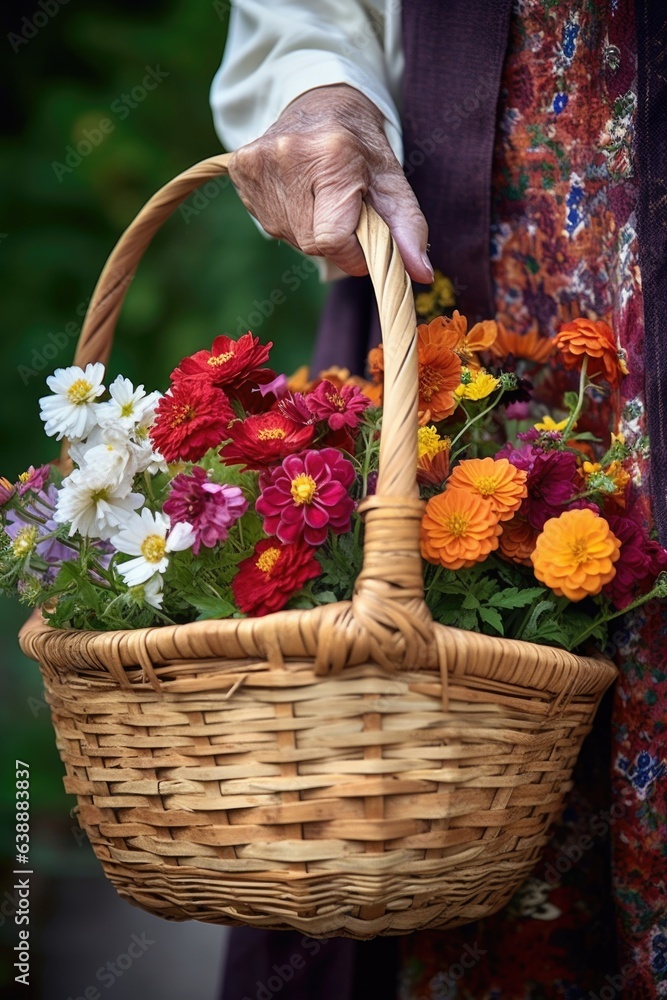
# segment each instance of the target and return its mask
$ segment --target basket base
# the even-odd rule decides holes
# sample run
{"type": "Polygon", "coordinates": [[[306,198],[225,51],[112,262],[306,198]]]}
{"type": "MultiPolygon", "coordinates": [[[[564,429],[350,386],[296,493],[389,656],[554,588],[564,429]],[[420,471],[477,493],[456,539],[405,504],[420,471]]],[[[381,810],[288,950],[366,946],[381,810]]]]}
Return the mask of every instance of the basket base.
{"type": "Polygon", "coordinates": [[[129,868],[112,863],[103,865],[106,874],[122,898],[153,914],[169,920],[194,920],[226,926],[250,926],[273,930],[295,930],[315,938],[343,937],[365,940],[381,935],[401,935],[420,930],[453,928],[494,914],[506,904],[534,867],[535,857],[519,869],[515,859],[511,862],[498,861],[497,855],[481,866],[449,868],[438,877],[431,871],[420,877],[368,877],[363,900],[351,898],[350,876],[344,873],[323,872],[319,875],[303,875],[286,884],[283,871],[272,881],[269,874],[256,878],[179,866],[159,866],[144,864],[129,868]]]}

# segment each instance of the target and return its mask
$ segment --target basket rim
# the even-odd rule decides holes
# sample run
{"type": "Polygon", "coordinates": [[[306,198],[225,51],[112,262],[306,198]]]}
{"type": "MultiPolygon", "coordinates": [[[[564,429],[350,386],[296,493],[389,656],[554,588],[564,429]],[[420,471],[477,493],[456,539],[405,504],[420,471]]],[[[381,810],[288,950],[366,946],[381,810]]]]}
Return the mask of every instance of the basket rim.
{"type": "MultiPolygon", "coordinates": [[[[232,619],[207,619],[184,624],[111,631],[88,631],[55,628],[47,623],[37,608],[18,633],[22,652],[38,662],[44,661],[71,674],[78,666],[111,672],[106,664],[111,660],[117,671],[147,663],[152,667],[186,661],[213,659],[234,660],[254,658],[267,661],[268,666],[286,670],[285,658],[304,660],[316,657],[320,627],[334,625],[351,607],[350,600],[303,610],[283,610],[258,618],[232,619]]],[[[618,668],[605,655],[582,656],[557,647],[502,637],[494,637],[433,622],[434,642],[446,664],[451,682],[462,673],[489,680],[513,664],[517,686],[573,695],[591,694],[606,689],[618,675],[618,668]]],[[[359,643],[345,659],[346,666],[355,667],[373,660],[365,643],[359,643]]],[[[425,676],[439,672],[438,656],[423,670],[425,676]]]]}

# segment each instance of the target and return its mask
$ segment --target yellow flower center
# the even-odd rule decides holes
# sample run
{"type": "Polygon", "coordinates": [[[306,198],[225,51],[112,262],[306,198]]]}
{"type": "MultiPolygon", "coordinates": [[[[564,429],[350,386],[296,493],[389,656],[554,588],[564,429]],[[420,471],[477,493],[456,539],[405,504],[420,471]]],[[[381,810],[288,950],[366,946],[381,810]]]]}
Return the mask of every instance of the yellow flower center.
{"type": "Polygon", "coordinates": [[[30,477],[30,472],[26,471],[21,473],[20,473],[18,478],[21,483],[24,483],[28,481],[30,477]]]}
{"type": "Polygon", "coordinates": [[[234,356],[234,352],[230,351],[215,356],[211,356],[211,357],[207,359],[207,364],[212,367],[216,367],[224,365],[227,362],[234,356]]]}
{"type": "Polygon", "coordinates": [[[432,459],[441,452],[448,449],[451,443],[449,438],[441,438],[436,429],[432,424],[418,428],[418,456],[420,459],[424,457],[432,459]]]}
{"type": "Polygon", "coordinates": [[[481,476],[475,480],[475,485],[478,491],[481,495],[486,497],[495,493],[499,485],[499,478],[492,476],[481,476]]]}
{"type": "Polygon", "coordinates": [[[196,412],[192,406],[188,404],[182,404],[181,406],[173,411],[170,425],[172,429],[178,426],[187,420],[191,420],[196,416],[196,412]]]}
{"type": "Polygon", "coordinates": [[[282,428],[277,427],[273,428],[266,428],[259,430],[257,436],[259,441],[276,440],[280,440],[286,438],[286,431],[282,428]]]}
{"type": "Polygon", "coordinates": [[[270,547],[260,554],[256,562],[256,567],[261,571],[268,575],[270,575],[279,559],[281,554],[280,548],[275,547],[270,547]]]}
{"type": "Polygon", "coordinates": [[[291,482],[291,494],[296,504],[298,505],[311,503],[317,491],[317,484],[313,478],[306,474],[300,474],[291,482]]]}
{"type": "Polygon", "coordinates": [[[108,502],[109,498],[109,491],[108,486],[92,493],[91,496],[91,501],[96,504],[103,502],[108,502]]]}
{"type": "Polygon", "coordinates": [[[330,393],[326,394],[326,398],[331,405],[337,409],[341,411],[345,409],[345,402],[341,395],[337,393],[330,393]]]}
{"type": "Polygon", "coordinates": [[[133,402],[129,402],[122,405],[121,410],[121,417],[131,417],[134,412],[134,406],[133,402]]]}
{"type": "Polygon", "coordinates": [[[35,526],[27,526],[20,529],[14,541],[12,547],[13,554],[17,557],[21,558],[27,555],[34,549],[37,536],[37,530],[35,526]]]}
{"type": "Polygon", "coordinates": [[[154,534],[146,537],[141,544],[141,552],[145,559],[151,563],[158,563],[164,558],[166,546],[165,540],[161,535],[154,534]]]}
{"type": "Polygon", "coordinates": [[[427,365],[420,367],[419,378],[419,393],[422,399],[428,403],[437,392],[439,392],[442,384],[442,375],[440,371],[427,365]]]}
{"type": "Polygon", "coordinates": [[[572,541],[569,546],[572,557],[576,565],[580,565],[585,562],[589,561],[590,557],[588,546],[588,540],[579,538],[572,541]]]}
{"type": "Polygon", "coordinates": [[[445,527],[451,535],[458,538],[462,537],[467,533],[468,527],[468,518],[463,514],[458,512],[450,515],[445,522],[445,527]]]}
{"type": "Polygon", "coordinates": [[[67,396],[70,402],[76,405],[81,405],[87,402],[90,393],[93,389],[93,385],[86,379],[81,378],[74,381],[67,391],[67,396]]]}

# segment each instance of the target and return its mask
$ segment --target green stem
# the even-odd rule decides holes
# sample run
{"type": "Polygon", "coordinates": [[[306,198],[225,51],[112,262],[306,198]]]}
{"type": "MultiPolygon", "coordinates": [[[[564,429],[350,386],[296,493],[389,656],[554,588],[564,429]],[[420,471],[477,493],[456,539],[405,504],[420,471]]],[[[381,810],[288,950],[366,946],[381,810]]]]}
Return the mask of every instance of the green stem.
{"type": "Polygon", "coordinates": [[[622,609],[595,619],[590,625],[575,637],[571,644],[571,649],[574,650],[590,635],[602,624],[605,624],[638,608],[648,601],[655,597],[664,597],[664,587],[655,587],[648,593],[641,596],[629,605],[622,609]]]}
{"type": "Polygon", "coordinates": [[[468,431],[471,427],[488,414],[496,407],[503,395],[505,390],[501,389],[499,393],[494,398],[491,404],[479,413],[473,418],[467,420],[464,426],[451,442],[450,448],[452,452],[450,460],[452,462],[461,452],[465,450],[464,446],[454,453],[453,447],[466,431],[468,431]]]}
{"type": "Polygon", "coordinates": [[[586,377],[588,360],[588,356],[584,354],[580,376],[577,406],[570,415],[568,422],[562,433],[562,441],[566,443],[569,439],[569,435],[572,429],[575,425],[580,415],[583,408],[585,392],[587,381],[586,377]]]}

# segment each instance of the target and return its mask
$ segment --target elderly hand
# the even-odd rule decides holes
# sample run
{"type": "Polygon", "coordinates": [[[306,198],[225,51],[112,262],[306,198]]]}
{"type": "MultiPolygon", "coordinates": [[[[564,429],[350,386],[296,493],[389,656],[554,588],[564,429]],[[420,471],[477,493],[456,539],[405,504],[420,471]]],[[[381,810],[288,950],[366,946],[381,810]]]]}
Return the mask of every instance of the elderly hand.
{"type": "Polygon", "coordinates": [[[367,274],[367,267],[355,231],[359,219],[362,198],[366,198],[390,227],[410,277],[420,283],[430,283],[434,276],[426,252],[428,229],[416,199],[385,136],[382,113],[364,95],[345,84],[310,90],[291,103],[262,137],[238,149],[230,159],[229,174],[245,206],[271,236],[285,240],[307,254],[326,257],[350,275],[367,274]]]}

